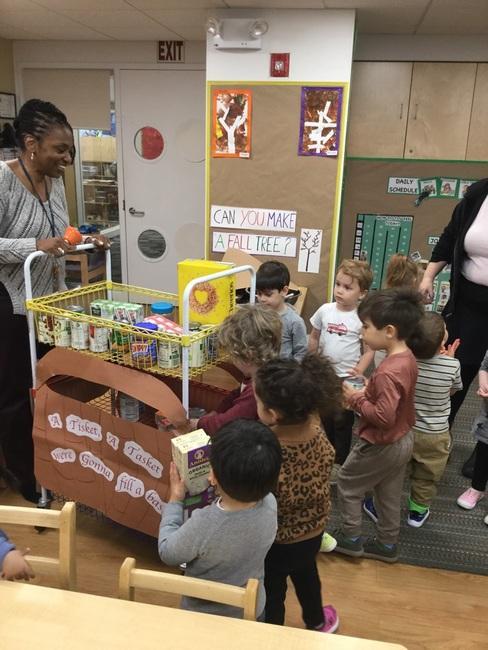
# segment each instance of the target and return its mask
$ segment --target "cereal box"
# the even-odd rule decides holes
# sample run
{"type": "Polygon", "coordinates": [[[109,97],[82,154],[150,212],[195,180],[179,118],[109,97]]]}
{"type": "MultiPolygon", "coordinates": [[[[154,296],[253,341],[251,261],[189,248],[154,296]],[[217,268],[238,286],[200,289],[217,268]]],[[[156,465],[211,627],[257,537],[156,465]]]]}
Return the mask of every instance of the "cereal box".
{"type": "Polygon", "coordinates": [[[203,429],[199,429],[189,433],[181,435],[171,440],[173,461],[174,461],[190,495],[194,495],[199,494],[208,488],[208,476],[210,468],[209,457],[209,443],[210,439],[203,429]]]}
{"type": "MultiPolygon", "coordinates": [[[[234,276],[229,276],[215,280],[197,284],[190,295],[190,322],[197,322],[203,324],[213,324],[217,325],[223,322],[227,316],[235,310],[235,287],[234,276]]],[[[182,322],[183,312],[183,293],[186,286],[190,281],[200,276],[204,276],[231,268],[235,265],[231,263],[225,263],[209,260],[198,260],[188,259],[178,263],[178,286],[180,323],[182,322]]]]}

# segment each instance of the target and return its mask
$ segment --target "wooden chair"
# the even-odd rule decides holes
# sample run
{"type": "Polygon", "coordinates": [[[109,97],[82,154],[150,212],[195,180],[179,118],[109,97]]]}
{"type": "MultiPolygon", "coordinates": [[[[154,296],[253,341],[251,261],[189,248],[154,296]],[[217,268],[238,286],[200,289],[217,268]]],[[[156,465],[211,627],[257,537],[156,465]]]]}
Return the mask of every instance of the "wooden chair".
{"type": "Polygon", "coordinates": [[[67,263],[67,273],[72,270],[76,272],[75,268],[70,268],[73,263],[79,264],[79,269],[81,285],[84,286],[88,285],[94,278],[99,278],[99,281],[106,279],[106,270],[105,261],[102,260],[97,266],[90,268],[88,255],[83,251],[76,253],[69,253],[64,256],[67,263]]]}
{"type": "Polygon", "coordinates": [[[34,571],[50,575],[58,575],[61,588],[70,590],[74,590],[76,586],[76,563],[75,544],[76,522],[76,504],[72,502],[66,502],[61,510],[40,509],[27,507],[5,506],[0,506],[0,524],[36,526],[46,528],[59,529],[59,558],[26,555],[26,559],[31,565],[34,571]]]}
{"type": "Polygon", "coordinates": [[[238,607],[243,609],[243,618],[247,620],[256,620],[256,614],[259,583],[257,579],[249,579],[245,588],[174,574],[149,570],[137,569],[135,558],[125,558],[119,573],[119,599],[134,600],[134,588],[140,588],[177,594],[207,600],[238,607]]]}

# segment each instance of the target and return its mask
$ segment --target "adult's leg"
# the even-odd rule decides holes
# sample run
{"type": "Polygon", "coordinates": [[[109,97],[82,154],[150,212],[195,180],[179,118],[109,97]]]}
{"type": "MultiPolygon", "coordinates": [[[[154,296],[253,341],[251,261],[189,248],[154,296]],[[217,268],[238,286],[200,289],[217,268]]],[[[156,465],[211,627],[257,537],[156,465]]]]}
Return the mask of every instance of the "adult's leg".
{"type": "Polygon", "coordinates": [[[451,427],[459,410],[463,403],[472,382],[474,380],[478,373],[481,362],[477,365],[463,364],[460,358],[461,364],[461,377],[463,385],[463,389],[454,393],[451,397],[451,410],[449,418],[449,426],[451,427]]]}
{"type": "Polygon", "coordinates": [[[34,458],[32,434],[32,419],[29,390],[31,385],[31,373],[27,324],[26,317],[13,314],[11,302],[2,285],[0,291],[0,440],[7,468],[15,477],[19,483],[19,487],[24,497],[36,501],[36,483],[34,475],[34,458]]]}
{"type": "Polygon", "coordinates": [[[302,617],[305,624],[308,629],[318,629],[323,626],[325,622],[324,617],[321,590],[321,583],[316,564],[316,556],[320,548],[322,534],[314,538],[290,545],[295,547],[294,552],[292,569],[290,573],[290,577],[295,588],[296,594],[302,609],[302,617]]]}
{"type": "Polygon", "coordinates": [[[478,441],[476,448],[476,457],[472,482],[472,487],[479,491],[485,491],[488,481],[488,444],[478,441]]]}

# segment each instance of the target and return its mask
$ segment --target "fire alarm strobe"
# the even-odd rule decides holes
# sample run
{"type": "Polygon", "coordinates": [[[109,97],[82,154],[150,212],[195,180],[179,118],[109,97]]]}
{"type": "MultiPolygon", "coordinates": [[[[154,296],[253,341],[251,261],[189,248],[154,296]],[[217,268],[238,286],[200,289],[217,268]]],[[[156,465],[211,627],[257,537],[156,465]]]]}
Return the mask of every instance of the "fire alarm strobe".
{"type": "Polygon", "coordinates": [[[289,53],[271,53],[270,76],[275,77],[289,77],[289,53]]]}

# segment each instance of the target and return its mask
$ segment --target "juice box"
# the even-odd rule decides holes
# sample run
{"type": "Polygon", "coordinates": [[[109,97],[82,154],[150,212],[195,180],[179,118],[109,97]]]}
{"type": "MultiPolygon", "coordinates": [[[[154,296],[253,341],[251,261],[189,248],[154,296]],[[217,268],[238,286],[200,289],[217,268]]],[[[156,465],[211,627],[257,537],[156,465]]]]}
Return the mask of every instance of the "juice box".
{"type": "MultiPolygon", "coordinates": [[[[203,324],[213,324],[217,325],[223,322],[227,316],[235,311],[235,285],[234,276],[230,276],[202,283],[195,286],[190,296],[190,322],[197,322],[203,324]]],[[[209,260],[187,259],[178,263],[178,286],[180,323],[182,323],[183,313],[183,293],[186,286],[190,281],[200,276],[204,276],[234,267],[234,263],[226,263],[209,260]]]]}
{"type": "Polygon", "coordinates": [[[171,439],[173,461],[174,461],[190,495],[194,495],[199,494],[207,489],[209,485],[208,480],[208,476],[210,468],[209,457],[209,443],[210,439],[203,429],[199,429],[192,432],[171,439]]]}

